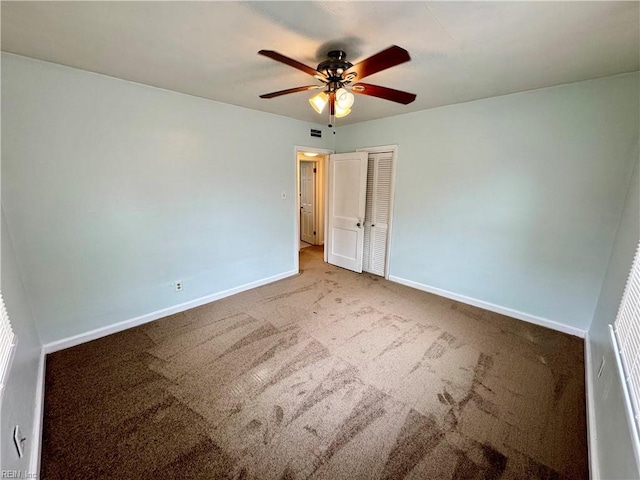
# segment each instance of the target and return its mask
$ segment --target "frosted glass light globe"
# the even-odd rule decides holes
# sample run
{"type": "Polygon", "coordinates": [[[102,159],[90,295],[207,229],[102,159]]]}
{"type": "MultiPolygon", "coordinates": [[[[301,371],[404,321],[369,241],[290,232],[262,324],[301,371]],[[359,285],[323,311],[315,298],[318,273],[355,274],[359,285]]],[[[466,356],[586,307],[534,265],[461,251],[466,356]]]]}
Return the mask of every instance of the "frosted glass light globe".
{"type": "Polygon", "coordinates": [[[340,108],[345,110],[350,109],[353,104],[355,99],[353,94],[345,89],[341,88],[336,91],[336,106],[340,107],[340,108]]]}

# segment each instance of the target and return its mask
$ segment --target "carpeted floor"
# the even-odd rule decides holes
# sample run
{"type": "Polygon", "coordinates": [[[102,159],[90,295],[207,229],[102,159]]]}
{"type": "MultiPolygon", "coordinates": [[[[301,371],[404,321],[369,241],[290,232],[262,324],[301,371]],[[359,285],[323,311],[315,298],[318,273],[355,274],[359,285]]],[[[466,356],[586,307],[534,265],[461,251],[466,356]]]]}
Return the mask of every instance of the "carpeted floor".
{"type": "Polygon", "coordinates": [[[253,479],[587,479],[583,340],[395,284],[368,274],[356,274],[322,263],[322,246],[302,249],[300,275],[48,356],[47,363],[42,479],[213,479],[234,478],[253,479]]]}

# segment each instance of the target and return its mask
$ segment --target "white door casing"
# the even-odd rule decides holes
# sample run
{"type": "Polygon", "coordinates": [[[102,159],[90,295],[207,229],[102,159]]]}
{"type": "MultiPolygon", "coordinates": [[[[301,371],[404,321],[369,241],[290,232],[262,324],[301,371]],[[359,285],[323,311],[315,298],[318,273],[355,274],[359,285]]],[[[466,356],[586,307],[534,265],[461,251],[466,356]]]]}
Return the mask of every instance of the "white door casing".
{"type": "Polygon", "coordinates": [[[316,196],[315,189],[315,162],[311,161],[300,161],[300,236],[302,241],[312,244],[316,244],[315,227],[315,200],[316,196]]]}
{"type": "Polygon", "coordinates": [[[363,265],[364,219],[365,213],[368,155],[364,152],[347,153],[330,155],[329,182],[329,206],[327,243],[328,247],[327,258],[329,263],[360,273],[363,265]]]}

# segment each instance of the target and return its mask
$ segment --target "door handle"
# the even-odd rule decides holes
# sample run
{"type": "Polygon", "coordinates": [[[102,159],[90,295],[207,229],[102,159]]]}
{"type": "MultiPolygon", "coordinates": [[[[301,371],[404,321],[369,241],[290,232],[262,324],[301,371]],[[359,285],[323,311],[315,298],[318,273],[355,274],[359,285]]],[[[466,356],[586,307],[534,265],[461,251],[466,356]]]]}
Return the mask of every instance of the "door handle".
{"type": "Polygon", "coordinates": [[[359,228],[361,228],[361,223],[359,222],[355,225],[359,228]]]}

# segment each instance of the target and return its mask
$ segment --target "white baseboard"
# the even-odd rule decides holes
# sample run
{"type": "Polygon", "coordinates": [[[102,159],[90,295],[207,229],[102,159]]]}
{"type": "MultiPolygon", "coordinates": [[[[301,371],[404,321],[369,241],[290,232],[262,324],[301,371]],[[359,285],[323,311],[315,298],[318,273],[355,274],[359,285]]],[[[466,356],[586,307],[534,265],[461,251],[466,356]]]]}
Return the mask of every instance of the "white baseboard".
{"type": "Polygon", "coordinates": [[[29,466],[29,472],[37,475],[33,478],[40,478],[40,466],[42,438],[44,414],[44,398],[45,384],[46,362],[46,356],[44,346],[41,350],[37,378],[35,402],[32,436],[31,451],[29,466]]]}
{"type": "Polygon", "coordinates": [[[532,315],[519,311],[462,295],[435,287],[430,286],[396,276],[390,275],[388,280],[407,286],[430,293],[484,309],[531,323],[555,330],[582,338],[586,336],[587,331],[552,320],[532,315]]]}
{"type": "Polygon", "coordinates": [[[147,323],[173,314],[182,312],[226,297],[299,274],[297,270],[292,270],[273,276],[269,277],[216,293],[209,295],[133,318],[69,337],[45,344],[44,351],[47,354],[75,346],[115,333],[147,323]]]}
{"type": "Polygon", "coordinates": [[[587,416],[587,430],[588,452],[590,480],[599,480],[599,465],[597,447],[597,439],[595,415],[593,393],[593,386],[591,382],[594,380],[594,375],[592,359],[592,353],[588,333],[585,337],[585,343],[584,347],[585,355],[585,392],[587,416]]]}

